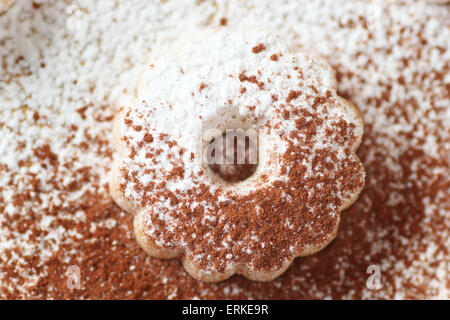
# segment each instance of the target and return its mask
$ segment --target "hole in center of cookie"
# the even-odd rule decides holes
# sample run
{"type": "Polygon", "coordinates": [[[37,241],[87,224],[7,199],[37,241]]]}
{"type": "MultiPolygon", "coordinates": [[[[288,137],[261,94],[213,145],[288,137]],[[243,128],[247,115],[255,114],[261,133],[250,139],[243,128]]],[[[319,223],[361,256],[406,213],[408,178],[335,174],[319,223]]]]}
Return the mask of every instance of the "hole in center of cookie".
{"type": "Polygon", "coordinates": [[[258,139],[256,131],[252,130],[237,130],[229,129],[224,133],[216,137],[209,143],[208,150],[208,165],[215,174],[225,181],[231,183],[235,183],[246,180],[255,173],[258,163],[258,139]]]}

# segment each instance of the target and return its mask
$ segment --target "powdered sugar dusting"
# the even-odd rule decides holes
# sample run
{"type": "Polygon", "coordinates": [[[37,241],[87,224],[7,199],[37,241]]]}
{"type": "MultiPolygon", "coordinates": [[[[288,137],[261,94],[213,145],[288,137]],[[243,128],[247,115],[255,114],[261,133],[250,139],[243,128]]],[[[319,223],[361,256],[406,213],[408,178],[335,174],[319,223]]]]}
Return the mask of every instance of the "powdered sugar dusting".
{"type": "Polygon", "coordinates": [[[0,215],[0,296],[5,297],[115,298],[127,297],[146,298],[206,298],[393,298],[448,298],[449,195],[448,164],[449,146],[448,123],[449,8],[444,5],[432,5],[423,1],[245,1],[183,1],[152,2],[146,1],[17,1],[0,19],[0,134],[1,138],[0,215]],[[237,277],[216,285],[196,282],[182,272],[179,264],[147,258],[136,245],[131,230],[130,217],[115,210],[103,187],[110,164],[108,136],[117,107],[131,102],[143,66],[148,66],[149,52],[161,56],[187,38],[181,35],[202,31],[205,26],[222,26],[226,20],[226,29],[264,25],[282,36],[290,47],[323,55],[337,72],[340,92],[358,106],[365,120],[365,138],[359,152],[367,172],[366,189],[354,207],[344,214],[338,239],[326,251],[298,261],[278,280],[266,284],[251,283],[237,277]],[[65,272],[70,265],[81,266],[82,290],[67,289],[65,272]],[[367,289],[367,265],[380,265],[382,290],[367,289]],[[101,222],[111,218],[118,221],[117,227],[109,229],[101,222]],[[40,179],[39,185],[33,180],[35,173],[40,179]],[[24,195],[19,203],[13,195],[24,195]],[[89,191],[97,201],[90,200],[89,191]]]}

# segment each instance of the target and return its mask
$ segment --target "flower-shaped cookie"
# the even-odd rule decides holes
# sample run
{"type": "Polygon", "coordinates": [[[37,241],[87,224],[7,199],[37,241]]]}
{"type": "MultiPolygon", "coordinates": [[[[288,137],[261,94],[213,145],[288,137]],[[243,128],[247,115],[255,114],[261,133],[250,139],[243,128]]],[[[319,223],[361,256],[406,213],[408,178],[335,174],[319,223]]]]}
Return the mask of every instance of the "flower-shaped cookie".
{"type": "Polygon", "coordinates": [[[291,52],[278,37],[261,31],[236,34],[221,31],[210,33],[187,45],[175,56],[154,61],[142,77],[136,104],[123,109],[117,117],[114,132],[116,151],[111,180],[111,192],[116,202],[125,210],[134,214],[135,231],[138,242],[149,255],[159,258],[180,258],[187,272],[196,278],[208,281],[220,281],[236,273],[254,280],[271,280],[284,272],[296,257],[314,253],[323,248],[336,236],[341,212],[356,200],[364,184],[364,170],[355,153],[363,133],[363,123],[358,109],[336,94],[336,81],[332,70],[326,63],[308,54],[291,52]],[[257,133],[257,162],[251,175],[242,181],[230,182],[220,177],[206,159],[205,153],[211,155],[211,143],[220,140],[221,135],[233,130],[257,133]]]}

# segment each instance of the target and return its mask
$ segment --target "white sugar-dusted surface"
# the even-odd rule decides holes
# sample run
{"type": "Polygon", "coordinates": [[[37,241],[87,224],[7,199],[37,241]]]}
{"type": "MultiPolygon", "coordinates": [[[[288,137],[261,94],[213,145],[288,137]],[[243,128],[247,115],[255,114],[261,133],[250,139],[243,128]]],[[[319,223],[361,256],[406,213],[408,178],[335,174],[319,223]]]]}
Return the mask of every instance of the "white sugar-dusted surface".
{"type": "MultiPolygon", "coordinates": [[[[167,276],[153,281],[165,297],[208,297],[215,296],[264,298],[268,296],[369,298],[390,297],[448,297],[449,222],[448,189],[449,122],[448,69],[450,54],[449,7],[444,5],[432,5],[424,1],[405,2],[361,1],[215,1],[177,1],[45,1],[37,10],[28,0],[18,0],[0,19],[0,148],[2,168],[0,172],[0,291],[2,298],[12,294],[22,297],[31,297],[29,289],[35,282],[48,278],[49,258],[58,252],[62,271],[78,253],[68,250],[60,251],[64,244],[87,241],[72,226],[61,221],[83,221],[83,208],[79,214],[69,200],[77,200],[85,189],[102,193],[110,163],[107,142],[112,122],[100,120],[114,114],[117,107],[132,101],[137,82],[150,54],[160,56],[179,46],[188,35],[210,26],[218,27],[222,18],[227,18],[227,28],[263,27],[274,30],[284,38],[292,49],[298,48],[320,54],[339,71],[339,87],[362,112],[366,125],[366,137],[360,152],[367,171],[366,190],[342,228],[332,254],[328,252],[302,261],[286,277],[262,287],[237,281],[211,286],[188,282],[196,288],[183,294],[176,287],[185,281],[167,276]],[[47,143],[65,167],[54,173],[51,163],[43,169],[32,150],[47,143]],[[370,290],[365,285],[366,269],[369,264],[379,264],[383,275],[389,278],[382,290],[370,290]],[[81,180],[79,168],[86,168],[91,181],[69,192],[63,187],[81,180]],[[35,198],[25,199],[23,204],[14,204],[13,195],[34,192],[35,198]],[[14,215],[34,218],[31,224],[9,222],[14,215]],[[330,275],[324,282],[311,276],[322,267],[330,275]],[[29,181],[36,173],[41,185],[35,191],[29,181]],[[24,225],[41,231],[33,241],[24,225]],[[75,110],[91,104],[84,116],[75,110]],[[345,246],[346,238],[357,242],[357,246],[345,246]],[[105,141],[101,146],[91,138],[96,136],[105,141]],[[324,257],[333,263],[323,267],[324,257]],[[413,232],[413,226],[419,225],[420,232],[413,232]],[[433,191],[434,185],[439,185],[442,191],[433,191]],[[14,269],[15,273],[6,273],[6,267],[14,269]],[[73,124],[78,128],[73,132],[68,130],[73,124]],[[33,119],[36,111],[40,114],[39,120],[33,119]],[[61,185],[58,189],[52,184],[55,180],[61,185]],[[396,250],[401,250],[405,254],[395,255],[396,250]],[[27,164],[19,169],[20,160],[27,164]]],[[[46,297],[58,296],[59,287],[48,282],[46,297]]],[[[169,269],[168,265],[146,261],[163,275],[169,269]]],[[[69,290],[66,297],[89,297],[89,293],[81,294],[69,290]]],[[[101,228],[103,220],[92,221],[92,228],[101,228]]],[[[143,286],[142,295],[153,290],[143,286]]],[[[126,289],[116,295],[128,297],[126,289]]]]}

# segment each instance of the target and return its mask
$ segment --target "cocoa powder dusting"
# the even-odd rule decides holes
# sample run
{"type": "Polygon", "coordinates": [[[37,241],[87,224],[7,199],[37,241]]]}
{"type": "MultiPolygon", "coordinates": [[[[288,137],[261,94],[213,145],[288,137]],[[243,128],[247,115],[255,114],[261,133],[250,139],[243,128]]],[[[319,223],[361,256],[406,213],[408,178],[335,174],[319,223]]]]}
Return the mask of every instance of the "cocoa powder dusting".
{"type": "Polygon", "coordinates": [[[256,54],[260,53],[261,52],[266,49],[265,45],[263,43],[259,43],[258,45],[252,48],[252,52],[256,54]]]}

